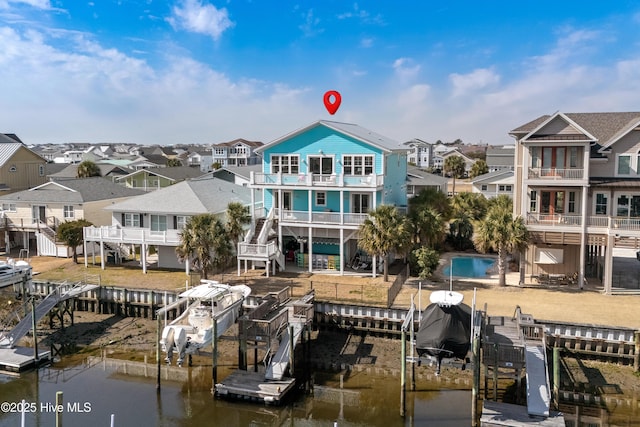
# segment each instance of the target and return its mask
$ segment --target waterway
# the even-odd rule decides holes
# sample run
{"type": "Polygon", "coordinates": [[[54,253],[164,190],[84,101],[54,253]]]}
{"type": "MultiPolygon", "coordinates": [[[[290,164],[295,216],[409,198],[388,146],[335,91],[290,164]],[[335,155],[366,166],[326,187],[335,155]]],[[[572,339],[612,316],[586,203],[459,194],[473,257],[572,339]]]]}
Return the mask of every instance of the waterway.
{"type": "Polygon", "coordinates": [[[405,418],[400,417],[400,377],[375,375],[363,372],[355,372],[343,377],[343,389],[339,385],[339,374],[318,376],[315,396],[302,396],[278,407],[246,402],[233,402],[212,398],[210,370],[203,369],[188,382],[163,381],[160,393],[156,391],[156,379],[124,375],[100,363],[91,364],[86,360],[63,367],[50,367],[23,374],[18,377],[0,375],[0,402],[5,402],[0,413],[0,426],[20,426],[22,414],[17,411],[20,402],[24,399],[27,409],[25,416],[25,426],[55,426],[56,392],[63,391],[62,419],[65,427],[84,426],[109,426],[113,413],[115,427],[131,426],[190,427],[209,425],[234,426],[334,426],[334,422],[339,426],[469,426],[471,421],[471,390],[441,389],[439,383],[417,381],[415,391],[407,393],[405,418]]]}

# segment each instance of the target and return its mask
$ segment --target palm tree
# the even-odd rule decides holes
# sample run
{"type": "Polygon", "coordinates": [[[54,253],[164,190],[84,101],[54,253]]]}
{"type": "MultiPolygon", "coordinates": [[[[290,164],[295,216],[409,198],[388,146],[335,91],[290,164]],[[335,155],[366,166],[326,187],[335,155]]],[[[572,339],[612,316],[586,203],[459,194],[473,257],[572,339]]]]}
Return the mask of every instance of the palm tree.
{"type": "Polygon", "coordinates": [[[369,212],[369,215],[360,226],[359,231],[360,238],[358,242],[358,246],[370,255],[378,257],[384,260],[384,282],[388,281],[388,263],[386,259],[390,253],[394,252],[405,255],[410,248],[410,224],[406,217],[400,214],[394,206],[388,205],[381,205],[376,210],[369,212]]]}
{"type": "Polygon", "coordinates": [[[77,178],[83,178],[101,176],[101,172],[99,167],[94,161],[86,160],[78,164],[77,170],[76,174],[77,178]]]}
{"type": "Polygon", "coordinates": [[[216,219],[213,223],[211,232],[212,234],[212,249],[214,254],[212,260],[212,266],[213,266],[219,269],[226,267],[233,255],[233,250],[234,246],[228,232],[228,230],[222,222],[216,219]]]}
{"type": "Polygon", "coordinates": [[[478,176],[485,174],[489,172],[488,166],[485,160],[481,159],[479,159],[472,165],[469,176],[472,179],[478,176]]]}
{"type": "Polygon", "coordinates": [[[178,167],[182,166],[182,163],[180,159],[176,158],[168,158],[166,161],[166,167],[178,167]]]}
{"type": "Polygon", "coordinates": [[[186,222],[184,227],[180,235],[180,242],[176,249],[176,253],[181,261],[192,260],[194,269],[198,270],[205,280],[208,276],[208,272],[213,264],[214,235],[215,224],[220,221],[211,214],[202,214],[190,217],[186,222]]]}
{"type": "Polygon", "coordinates": [[[236,245],[244,233],[244,226],[251,222],[251,218],[248,206],[244,206],[239,202],[230,202],[227,207],[227,221],[226,226],[229,239],[236,245]]]}
{"type": "Polygon", "coordinates": [[[422,190],[415,196],[409,199],[409,215],[410,217],[424,209],[429,208],[433,209],[437,212],[440,213],[445,220],[449,218],[451,209],[449,200],[444,192],[434,188],[426,188],[422,190]]]}
{"type": "Polygon", "coordinates": [[[522,217],[513,218],[511,199],[505,195],[500,195],[491,202],[486,217],[476,227],[474,238],[474,242],[478,250],[483,253],[491,250],[498,251],[498,257],[499,286],[506,286],[506,260],[508,252],[520,251],[524,250],[528,246],[529,234],[522,217]]]}
{"type": "Polygon", "coordinates": [[[416,243],[434,248],[438,246],[443,240],[445,233],[445,221],[441,213],[431,208],[426,208],[413,213],[412,221],[416,243]]]}
{"type": "Polygon", "coordinates": [[[458,178],[462,178],[466,168],[465,162],[463,158],[457,155],[451,155],[445,159],[444,165],[444,169],[445,173],[450,173],[453,179],[453,183],[452,194],[456,195],[455,194],[455,180],[458,178]]]}

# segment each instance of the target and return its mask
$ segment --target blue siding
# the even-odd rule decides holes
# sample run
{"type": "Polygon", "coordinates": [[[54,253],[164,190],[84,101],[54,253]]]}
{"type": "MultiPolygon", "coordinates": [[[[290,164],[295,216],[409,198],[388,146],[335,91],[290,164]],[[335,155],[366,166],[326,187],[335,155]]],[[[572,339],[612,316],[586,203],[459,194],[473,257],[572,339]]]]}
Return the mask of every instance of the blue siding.
{"type": "Polygon", "coordinates": [[[346,154],[374,154],[374,173],[383,175],[382,164],[382,150],[340,133],[319,124],[306,132],[268,148],[263,151],[263,172],[271,174],[271,155],[299,154],[300,160],[300,173],[308,173],[308,156],[318,156],[322,150],[323,156],[333,156],[334,173],[342,174],[342,156],[346,154]]]}

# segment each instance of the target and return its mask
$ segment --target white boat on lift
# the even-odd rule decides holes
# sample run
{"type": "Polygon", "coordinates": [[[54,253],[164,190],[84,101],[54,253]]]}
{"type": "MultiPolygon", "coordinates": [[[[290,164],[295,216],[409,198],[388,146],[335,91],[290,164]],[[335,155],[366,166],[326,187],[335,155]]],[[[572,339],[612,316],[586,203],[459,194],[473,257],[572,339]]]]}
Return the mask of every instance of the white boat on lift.
{"type": "Polygon", "coordinates": [[[0,288],[10,286],[23,281],[30,281],[32,277],[32,267],[28,262],[21,260],[16,261],[9,257],[6,261],[0,261],[0,288]]]}
{"type": "Polygon", "coordinates": [[[182,314],[169,324],[164,327],[160,343],[163,351],[166,355],[165,362],[171,364],[174,351],[178,356],[177,365],[181,367],[186,355],[196,354],[202,349],[210,351],[213,334],[214,321],[216,322],[218,336],[222,335],[229,327],[233,325],[241,314],[243,300],[251,293],[251,289],[245,285],[232,286],[211,280],[202,280],[200,285],[179,294],[180,301],[187,302],[187,308],[182,314]]]}

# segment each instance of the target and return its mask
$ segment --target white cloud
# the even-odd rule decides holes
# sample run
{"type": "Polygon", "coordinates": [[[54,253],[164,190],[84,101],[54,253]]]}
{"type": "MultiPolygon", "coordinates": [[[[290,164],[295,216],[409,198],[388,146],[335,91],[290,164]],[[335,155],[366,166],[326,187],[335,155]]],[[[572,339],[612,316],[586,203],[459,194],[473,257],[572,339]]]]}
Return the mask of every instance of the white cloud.
{"type": "Polygon", "coordinates": [[[358,4],[354,3],[352,10],[347,12],[336,15],[339,20],[351,19],[352,18],[358,19],[362,22],[366,24],[372,24],[383,25],[384,21],[382,15],[378,14],[373,16],[367,11],[359,8],[358,4]]]}
{"type": "Polygon", "coordinates": [[[52,7],[49,0],[0,0],[0,9],[9,8],[11,4],[26,4],[31,6],[35,8],[48,10],[53,8],[52,7]]]}
{"type": "Polygon", "coordinates": [[[360,42],[360,47],[365,48],[370,48],[373,46],[374,40],[373,38],[369,37],[364,37],[366,38],[362,38],[360,42]]]}
{"type": "Polygon", "coordinates": [[[324,29],[319,27],[320,22],[320,18],[314,16],[313,9],[309,9],[306,13],[302,15],[304,19],[304,23],[298,27],[303,33],[307,37],[311,37],[323,33],[324,29]]]}
{"type": "Polygon", "coordinates": [[[467,94],[469,92],[479,90],[497,84],[500,80],[500,76],[490,69],[477,69],[467,74],[462,74],[454,73],[449,76],[449,78],[453,86],[453,96],[459,96],[467,94]]]}
{"type": "Polygon", "coordinates": [[[182,0],[179,5],[172,8],[172,15],[166,19],[172,26],[176,30],[182,29],[191,32],[211,36],[214,40],[218,40],[224,31],[236,25],[229,18],[228,12],[226,8],[217,9],[213,4],[204,4],[198,0],[182,0]]]}
{"type": "Polygon", "coordinates": [[[418,75],[421,69],[420,65],[416,64],[411,58],[402,57],[395,60],[392,66],[396,75],[400,80],[402,82],[407,82],[415,79],[418,75]]]}

